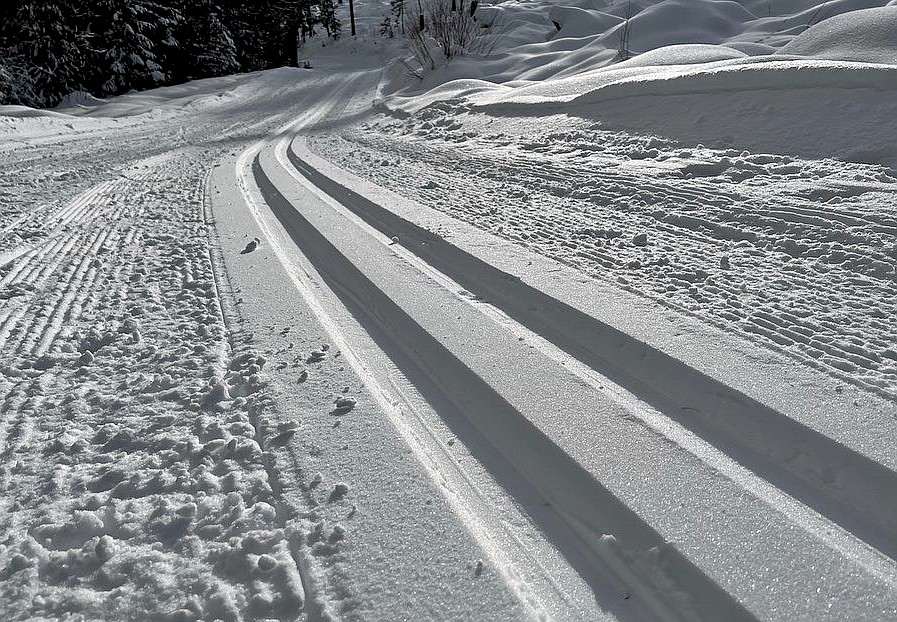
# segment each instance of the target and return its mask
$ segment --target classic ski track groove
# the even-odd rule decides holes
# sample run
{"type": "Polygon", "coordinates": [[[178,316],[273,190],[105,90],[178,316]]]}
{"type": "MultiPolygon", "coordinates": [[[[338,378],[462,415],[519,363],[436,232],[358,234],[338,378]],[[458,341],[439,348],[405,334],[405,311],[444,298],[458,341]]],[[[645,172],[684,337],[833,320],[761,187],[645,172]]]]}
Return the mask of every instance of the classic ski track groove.
{"type": "MultiPolygon", "coordinates": [[[[271,147],[258,146],[251,155],[254,159],[253,170],[256,180],[269,207],[272,207],[280,219],[285,218],[282,214],[283,210],[288,208],[284,206],[279,208],[273,207],[272,201],[287,201],[282,196],[278,197],[279,192],[264,172],[264,167],[260,163],[260,158],[267,157],[265,154],[271,147]]],[[[401,231],[403,234],[408,235],[408,228],[396,227],[396,222],[389,222],[388,227],[384,227],[384,222],[378,222],[376,217],[371,220],[371,215],[360,213],[357,207],[354,208],[348,205],[345,200],[345,194],[340,194],[341,204],[345,205],[362,220],[366,220],[367,224],[379,230],[382,238],[380,242],[387,244],[388,237],[385,237],[386,231],[397,232],[401,231]]],[[[864,565],[871,571],[883,579],[889,580],[893,578],[894,568],[887,562],[881,561],[873,554],[864,565]]],[[[839,538],[846,538],[851,539],[850,533],[843,532],[840,536],[832,536],[824,539],[830,542],[836,549],[844,551],[857,549],[852,545],[845,547],[841,547],[838,543],[839,538]]],[[[307,167],[298,157],[292,149],[287,153],[293,165],[304,174],[308,175],[309,171],[307,167]]],[[[878,468],[878,464],[870,467],[869,461],[860,456],[855,456],[861,466],[858,478],[858,484],[863,476],[869,472],[865,470],[867,467],[873,469],[878,468]]],[[[817,441],[814,441],[814,444],[822,443],[822,447],[828,449],[832,448],[830,439],[821,438],[817,441]]],[[[819,522],[821,527],[815,531],[818,535],[825,531],[824,525],[826,520],[820,517],[819,522]]],[[[490,293],[489,290],[477,292],[475,288],[467,288],[488,298],[490,293]]],[[[250,154],[244,154],[244,159],[241,166],[245,169],[248,165],[248,161],[250,154]]],[[[432,263],[434,258],[423,255],[421,258],[426,262],[432,263]]],[[[893,473],[885,469],[885,476],[893,481],[893,473]]],[[[311,184],[321,187],[320,178],[312,180],[311,184]]],[[[443,257],[440,263],[442,265],[437,265],[437,269],[445,265],[446,260],[443,257]]],[[[429,241],[432,241],[432,234],[427,233],[424,237],[429,241]]],[[[416,252],[418,248],[422,248],[422,246],[411,244],[412,249],[416,252]]],[[[802,524],[806,525],[813,522],[805,517],[802,524]]],[[[323,191],[333,194],[332,187],[328,189],[324,187],[323,191]]],[[[790,421],[783,415],[775,413],[780,418],[784,420],[790,421]]],[[[403,235],[403,243],[406,247],[410,246],[403,235]]],[[[283,150],[285,143],[282,139],[279,149],[283,150]]],[[[652,607],[656,615],[659,610],[657,607],[652,607]]],[[[291,226],[284,223],[289,230],[291,226]]],[[[575,522],[570,524],[575,524],[576,519],[570,519],[575,522]]],[[[306,293],[308,293],[307,287],[305,287],[306,293]]],[[[813,482],[815,486],[819,482],[813,482]]],[[[796,513],[801,514],[800,509],[796,513]]],[[[735,610],[730,611],[733,615],[735,610]]],[[[382,216],[381,213],[376,216],[382,216]]],[[[414,238],[414,235],[408,237],[414,238]]],[[[810,435],[812,439],[812,432],[810,435]]],[[[841,447],[842,450],[846,448],[841,447]]]]}
{"type": "MultiPolygon", "coordinates": [[[[237,163],[237,177],[246,202],[275,252],[287,270],[299,294],[304,298],[328,333],[335,346],[368,387],[384,411],[435,481],[450,481],[454,490],[463,492],[445,496],[491,556],[524,558],[528,565],[542,569],[556,594],[552,598],[564,599],[563,588],[555,583],[539,559],[531,555],[528,549],[498,516],[494,515],[488,503],[473,481],[446,450],[442,441],[427,424],[398,385],[391,382],[387,388],[373,378],[367,366],[354,351],[352,345],[345,340],[340,329],[317,299],[313,284],[315,271],[312,265],[295,267],[284,253],[267,224],[262,209],[270,209],[253,179],[252,165],[263,146],[259,145],[243,154],[242,161],[237,163]],[[519,549],[513,552],[504,551],[499,555],[499,541],[509,538],[518,543],[519,549]],[[407,421],[408,416],[420,424],[416,425],[407,421]]],[[[541,609],[547,595],[535,595],[541,609]]],[[[496,567],[507,578],[504,564],[500,563],[496,567]]]]}
{"type": "MultiPolygon", "coordinates": [[[[386,209],[377,206],[365,214],[350,202],[339,202],[354,193],[343,187],[332,195],[311,181],[310,172],[318,181],[325,178],[295,152],[308,150],[301,135],[294,139],[289,151],[282,142],[276,152],[278,161],[297,182],[304,185],[357,225],[368,230],[382,243],[392,246],[394,252],[449,290],[458,293],[458,297],[494,319],[496,323],[527,340],[585,382],[610,395],[658,434],[685,448],[774,507],[780,508],[802,525],[812,527],[815,534],[840,550],[845,550],[842,539],[854,540],[849,532],[838,530],[834,534],[832,522],[760,479],[749,469],[729,457],[716,446],[689,430],[689,426],[678,417],[644,406],[644,396],[635,396],[624,388],[616,387],[599,371],[607,366],[594,362],[601,358],[592,353],[590,364],[584,362],[575,348],[566,350],[555,343],[558,335],[550,331],[541,334],[520,323],[494,303],[494,298],[505,299],[504,294],[495,296],[497,290],[478,286],[476,280],[465,282],[471,292],[433,266],[439,265],[451,274],[453,265],[464,265],[469,260],[464,251],[446,242],[447,252],[431,253],[432,235],[395,215],[380,221],[373,213],[386,214],[386,209]],[[403,245],[397,245],[383,231],[402,233],[403,245]]],[[[875,554],[864,558],[863,565],[883,578],[897,580],[897,570],[888,562],[881,564],[882,558],[875,554]]],[[[329,188],[338,187],[338,182],[327,181],[329,188]]],[[[777,412],[778,417],[788,419],[786,415],[777,412]]],[[[727,389],[734,395],[740,395],[736,390],[727,389]]],[[[690,373],[700,375],[698,371],[689,369],[690,373]]]]}
{"type": "MultiPolygon", "coordinates": [[[[856,284],[867,296],[835,300],[819,286],[819,275],[790,272],[788,278],[820,297],[833,314],[856,306],[867,325],[876,325],[865,309],[870,296],[887,301],[897,295],[897,275],[881,274],[881,266],[890,263],[872,234],[893,235],[897,220],[862,208],[856,201],[862,194],[889,192],[894,184],[867,178],[819,179],[811,192],[803,187],[800,166],[786,161],[775,164],[775,173],[786,185],[773,205],[754,189],[740,184],[738,192],[717,187],[697,176],[684,179],[671,170],[654,168],[659,174],[648,175],[625,169],[606,156],[587,163],[565,160],[563,169],[541,154],[549,146],[524,144],[515,149],[495,148],[486,159],[477,149],[466,149],[459,155],[455,145],[437,140],[416,140],[415,149],[389,136],[355,132],[342,135],[353,152],[349,157],[368,177],[396,176],[391,167],[372,166],[369,159],[358,161],[357,146],[374,153],[399,153],[408,170],[408,163],[424,164],[423,175],[391,179],[391,183],[412,195],[420,193],[420,179],[430,179],[453,191],[450,209],[435,202],[435,207],[492,232],[503,222],[504,209],[484,217],[483,209],[492,203],[480,193],[491,188],[517,189],[529,195],[562,205],[564,212],[528,209],[519,217],[532,224],[531,229],[549,231],[547,244],[536,237],[518,240],[601,279],[608,269],[619,270],[625,263],[618,249],[584,239],[575,239],[575,249],[551,247],[551,241],[565,238],[558,230],[572,231],[600,220],[594,212],[617,201],[644,198],[652,204],[664,196],[663,207],[680,219],[674,224],[655,219],[650,226],[660,235],[652,245],[673,244],[695,266],[705,265],[708,247],[723,254],[725,240],[707,234],[720,224],[763,234],[771,228],[780,231],[815,223],[828,235],[855,235],[851,230],[864,231],[870,261],[857,265],[852,272],[834,265],[846,281],[856,284]],[[821,202],[831,195],[856,205],[857,216],[847,216],[821,202]],[[475,171],[475,175],[450,182],[439,173],[448,161],[456,169],[475,171]],[[720,213],[697,219],[691,206],[715,206],[720,213]],[[752,221],[758,201],[763,207],[764,219],[761,227],[752,221]],[[877,295],[868,290],[876,286],[877,295]]],[[[753,306],[702,310],[701,319],[745,337],[894,401],[894,364],[875,352],[885,352],[897,334],[878,323],[874,331],[827,322],[822,314],[801,306],[794,311],[760,301],[757,313],[749,313],[753,306]],[[868,345],[862,339],[869,334],[876,335],[868,345]]],[[[687,289],[694,283],[648,275],[650,286],[639,291],[675,310],[693,315],[692,302],[669,298],[664,289],[668,283],[687,289]]],[[[711,285],[733,300],[741,293],[723,280],[711,285]]],[[[628,214],[619,229],[629,232],[628,214]]],[[[431,203],[429,190],[418,200],[431,203]]],[[[509,232],[499,234],[517,240],[509,232]]],[[[334,148],[327,144],[324,153],[334,148]]]]}
{"type": "Polygon", "coordinates": [[[386,236],[398,234],[411,251],[470,291],[494,305],[586,365],[618,381],[677,422],[711,441],[746,466],[892,556],[897,552],[897,473],[806,427],[658,351],[586,316],[494,269],[487,277],[489,267],[441,238],[410,223],[327,178],[304,162],[293,148],[288,153],[291,163],[314,184],[386,236]],[[653,361],[642,371],[643,360],[608,359],[602,352],[646,352],[653,361]],[[542,309],[561,308],[563,314],[555,318],[528,311],[527,304],[535,304],[542,309]],[[679,382],[705,396],[703,400],[691,390],[683,391],[676,386],[679,382]],[[698,418],[684,414],[698,409],[698,418]],[[583,335],[603,335],[607,336],[587,339],[583,335]]]}

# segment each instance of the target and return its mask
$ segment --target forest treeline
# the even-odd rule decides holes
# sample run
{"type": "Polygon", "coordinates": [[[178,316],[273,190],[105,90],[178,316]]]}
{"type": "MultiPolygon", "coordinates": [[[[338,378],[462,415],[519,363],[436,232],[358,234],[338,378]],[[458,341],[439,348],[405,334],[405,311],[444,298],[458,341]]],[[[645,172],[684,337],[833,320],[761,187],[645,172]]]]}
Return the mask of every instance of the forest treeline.
{"type": "Polygon", "coordinates": [[[339,36],[340,28],[334,0],[261,0],[240,2],[229,0],[4,0],[0,25],[0,104],[19,104],[37,107],[53,107],[68,93],[82,90],[101,97],[195,79],[296,64],[296,45],[319,30],[330,36],[339,36]]]}

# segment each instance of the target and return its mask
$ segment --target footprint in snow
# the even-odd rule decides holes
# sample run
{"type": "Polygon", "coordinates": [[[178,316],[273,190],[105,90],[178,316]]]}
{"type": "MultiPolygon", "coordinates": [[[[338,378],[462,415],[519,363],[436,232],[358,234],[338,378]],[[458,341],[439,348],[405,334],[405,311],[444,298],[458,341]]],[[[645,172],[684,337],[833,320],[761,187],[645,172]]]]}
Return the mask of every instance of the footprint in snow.
{"type": "Polygon", "coordinates": [[[257,249],[260,243],[259,238],[253,238],[246,246],[241,252],[241,254],[247,254],[252,252],[257,249]]]}

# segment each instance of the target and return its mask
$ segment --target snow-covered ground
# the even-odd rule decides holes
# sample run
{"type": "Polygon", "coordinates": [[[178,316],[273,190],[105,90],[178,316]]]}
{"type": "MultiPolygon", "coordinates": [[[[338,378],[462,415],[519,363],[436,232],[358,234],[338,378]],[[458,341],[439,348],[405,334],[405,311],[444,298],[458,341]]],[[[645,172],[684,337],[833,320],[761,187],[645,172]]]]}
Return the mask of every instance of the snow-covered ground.
{"type": "Polygon", "coordinates": [[[458,58],[416,79],[402,43],[374,36],[386,6],[359,0],[360,37],[302,50],[313,66],[212,79],[99,101],[76,95],[55,111],[0,107],[0,612],[13,619],[228,620],[513,620],[883,620],[897,618],[897,9],[867,0],[592,2],[507,1],[481,5],[479,15],[503,33],[490,57],[458,58]],[[620,29],[629,25],[629,60],[619,61],[620,29]]]}

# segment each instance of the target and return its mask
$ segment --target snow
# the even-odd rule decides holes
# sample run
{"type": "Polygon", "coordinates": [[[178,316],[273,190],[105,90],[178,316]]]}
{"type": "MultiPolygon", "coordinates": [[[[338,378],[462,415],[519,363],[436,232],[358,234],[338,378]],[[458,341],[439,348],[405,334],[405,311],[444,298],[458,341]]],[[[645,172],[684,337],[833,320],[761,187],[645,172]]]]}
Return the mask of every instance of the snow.
{"type": "Polygon", "coordinates": [[[100,105],[105,102],[103,100],[95,97],[89,93],[82,91],[75,91],[64,96],[56,107],[62,109],[100,105]]]}
{"type": "Polygon", "coordinates": [[[897,616],[897,351],[897,125],[897,7],[870,0],[723,1],[719,0],[483,2],[477,18],[500,34],[490,55],[460,57],[416,78],[402,42],[375,36],[386,4],[359,0],[360,37],[310,42],[299,54],[312,66],[214,78],[100,100],[73,92],[54,111],[0,106],[0,611],[12,619],[325,620],[891,619],[897,616]],[[619,40],[630,5],[628,60],[622,60],[619,40]]]}
{"type": "Polygon", "coordinates": [[[881,7],[838,15],[813,26],[796,37],[781,49],[781,53],[819,59],[853,61],[866,63],[897,64],[897,52],[894,42],[897,37],[897,7],[881,7]]]}

